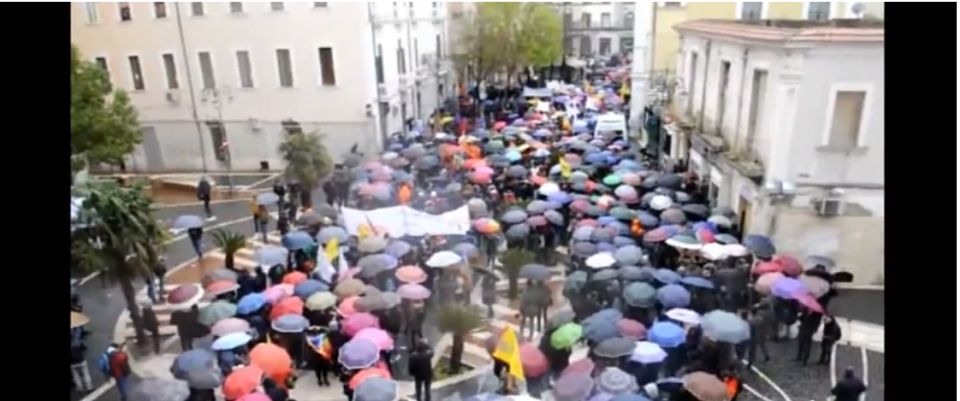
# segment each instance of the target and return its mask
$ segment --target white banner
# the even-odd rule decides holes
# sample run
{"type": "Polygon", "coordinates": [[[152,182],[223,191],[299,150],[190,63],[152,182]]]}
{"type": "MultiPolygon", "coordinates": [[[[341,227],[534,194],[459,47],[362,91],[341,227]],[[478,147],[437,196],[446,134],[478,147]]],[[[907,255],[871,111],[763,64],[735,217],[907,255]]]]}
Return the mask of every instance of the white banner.
{"type": "Polygon", "coordinates": [[[470,229],[470,220],[468,208],[464,205],[458,209],[438,215],[434,215],[405,206],[397,206],[366,211],[344,207],[342,211],[345,227],[350,235],[358,235],[358,230],[360,226],[369,224],[386,229],[391,237],[398,238],[403,236],[446,235],[464,234],[470,229]]]}

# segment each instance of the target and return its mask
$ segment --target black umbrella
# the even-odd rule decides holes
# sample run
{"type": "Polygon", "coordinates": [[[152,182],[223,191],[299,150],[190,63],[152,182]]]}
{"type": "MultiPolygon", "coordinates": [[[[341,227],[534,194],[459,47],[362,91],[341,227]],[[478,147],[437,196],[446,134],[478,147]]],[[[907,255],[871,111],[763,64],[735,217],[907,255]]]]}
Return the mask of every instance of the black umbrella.
{"type": "Polygon", "coordinates": [[[511,209],[506,212],[501,216],[500,221],[509,224],[513,224],[520,223],[526,220],[528,216],[526,212],[520,209],[511,209]]]}
{"type": "Polygon", "coordinates": [[[602,281],[607,280],[616,279],[619,275],[618,271],[613,269],[603,269],[593,273],[590,277],[590,281],[602,281]]]}
{"type": "Polygon", "coordinates": [[[817,255],[809,255],[804,260],[804,266],[809,269],[814,267],[818,265],[822,266],[829,270],[833,269],[835,266],[835,261],[828,257],[817,255]]]}
{"type": "Polygon", "coordinates": [[[613,337],[601,341],[598,345],[593,348],[593,353],[598,356],[606,358],[616,358],[631,355],[636,346],[635,342],[623,337],[613,337]]]}
{"type": "Polygon", "coordinates": [[[648,281],[653,280],[652,269],[649,271],[643,269],[637,266],[629,265],[627,266],[623,266],[618,269],[619,277],[627,281],[648,281]]]}
{"type": "Polygon", "coordinates": [[[683,181],[682,177],[678,174],[672,173],[670,174],[665,174],[658,177],[656,181],[658,186],[664,187],[676,190],[679,190],[683,181]]]}
{"type": "Polygon", "coordinates": [[[694,216],[699,217],[699,221],[705,219],[709,214],[709,209],[706,205],[700,204],[687,204],[682,206],[682,211],[688,214],[688,216],[694,216]]]}
{"type": "Polygon", "coordinates": [[[519,165],[515,165],[509,167],[506,172],[506,176],[514,178],[520,178],[524,177],[529,173],[525,167],[519,165]]]}
{"type": "Polygon", "coordinates": [[[425,170],[433,168],[439,166],[439,160],[437,156],[431,155],[426,155],[419,159],[414,163],[414,168],[421,170],[425,170]]]}
{"type": "Polygon", "coordinates": [[[551,274],[550,270],[546,266],[539,264],[527,264],[522,267],[519,273],[519,277],[528,279],[533,280],[540,280],[542,281],[550,279],[551,274]]]}
{"type": "Polygon", "coordinates": [[[673,208],[669,208],[661,212],[660,219],[663,224],[684,224],[686,221],[686,217],[682,210],[673,208]]]}

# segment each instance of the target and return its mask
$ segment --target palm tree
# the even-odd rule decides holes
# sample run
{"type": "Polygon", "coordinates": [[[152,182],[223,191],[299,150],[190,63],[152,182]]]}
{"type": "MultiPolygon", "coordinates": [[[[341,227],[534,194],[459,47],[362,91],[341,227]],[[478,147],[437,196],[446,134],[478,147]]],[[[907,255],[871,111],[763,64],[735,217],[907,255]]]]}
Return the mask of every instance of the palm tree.
{"type": "Polygon", "coordinates": [[[465,337],[469,334],[485,326],[487,324],[483,311],[479,308],[472,305],[464,305],[456,303],[449,303],[440,307],[437,316],[437,326],[440,331],[446,333],[451,333],[453,337],[453,342],[450,357],[450,374],[457,374],[460,372],[464,349],[465,337]]]}
{"type": "Polygon", "coordinates": [[[316,133],[306,134],[298,129],[293,131],[288,131],[287,139],[279,147],[279,151],[286,162],[285,175],[290,179],[298,181],[303,187],[302,203],[304,207],[308,208],[312,206],[311,191],[317,187],[323,178],[331,173],[333,163],[325,146],[322,142],[322,136],[316,133]]]}
{"type": "Polygon", "coordinates": [[[84,191],[85,200],[80,210],[78,220],[86,227],[72,231],[71,253],[75,265],[89,272],[98,271],[109,280],[119,283],[132,321],[134,325],[138,342],[144,342],[146,338],[134,287],[135,280],[153,277],[151,268],[157,261],[164,242],[168,235],[151,214],[151,199],[145,196],[141,183],[128,188],[122,187],[113,182],[92,183],[84,191]]]}
{"type": "Polygon", "coordinates": [[[213,240],[218,247],[222,248],[225,255],[225,267],[231,270],[235,270],[235,253],[246,246],[246,237],[240,234],[234,232],[218,229],[212,233],[213,240]]]}
{"type": "Polygon", "coordinates": [[[501,264],[500,269],[506,273],[509,283],[508,298],[512,300],[516,299],[518,295],[518,283],[520,270],[523,266],[534,262],[535,256],[532,252],[522,249],[508,249],[500,258],[501,264]]]}

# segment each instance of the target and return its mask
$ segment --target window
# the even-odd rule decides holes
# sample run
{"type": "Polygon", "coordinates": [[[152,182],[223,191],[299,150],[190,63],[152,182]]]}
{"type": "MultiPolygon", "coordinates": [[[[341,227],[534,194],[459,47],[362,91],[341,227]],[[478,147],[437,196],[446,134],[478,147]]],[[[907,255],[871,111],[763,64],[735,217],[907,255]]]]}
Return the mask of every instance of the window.
{"type": "Polygon", "coordinates": [[[627,28],[632,28],[634,25],[634,13],[632,12],[626,12],[624,16],[623,22],[623,26],[627,28]]]}
{"type": "Polygon", "coordinates": [[[240,86],[243,88],[253,88],[254,84],[252,76],[252,69],[249,52],[245,50],[241,50],[236,52],[237,65],[240,79],[240,86]]]}
{"type": "Polygon", "coordinates": [[[836,149],[849,150],[858,146],[859,133],[861,126],[866,95],[866,91],[837,91],[835,97],[828,142],[828,147],[836,149]]]}
{"type": "Polygon", "coordinates": [[[289,49],[277,49],[276,53],[280,85],[282,87],[287,87],[285,88],[294,87],[291,56],[289,49]]]}
{"type": "Polygon", "coordinates": [[[728,88],[731,65],[730,61],[721,61],[720,76],[720,87],[717,102],[718,117],[716,121],[716,130],[718,134],[721,133],[723,121],[725,117],[726,99],[727,88],[728,88]]]}
{"type": "Polygon", "coordinates": [[[104,57],[96,57],[95,59],[95,63],[103,70],[106,76],[108,81],[109,81],[109,71],[107,63],[107,59],[104,57]]]}
{"type": "Polygon", "coordinates": [[[241,14],[244,12],[243,3],[241,2],[231,2],[229,3],[230,11],[233,14],[241,14]]]}
{"type": "Polygon", "coordinates": [[[580,53],[581,57],[587,57],[591,55],[592,51],[592,44],[590,36],[581,36],[580,41],[580,53]]]}
{"type": "Polygon", "coordinates": [[[202,2],[191,2],[191,12],[193,16],[203,16],[204,14],[204,3],[202,2]]]}
{"type": "Polygon", "coordinates": [[[319,58],[321,70],[321,82],[323,86],[332,86],[336,85],[335,72],[333,59],[332,48],[328,47],[319,47],[319,58]]]}
{"type": "Polygon", "coordinates": [[[145,86],[142,73],[140,61],[138,56],[128,56],[131,72],[131,76],[133,83],[133,88],[136,90],[144,90],[145,86]]]}
{"type": "Polygon", "coordinates": [[[206,121],[210,133],[216,159],[219,161],[226,161],[228,157],[228,146],[225,129],[222,123],[218,121],[206,121]]]}
{"type": "Polygon", "coordinates": [[[818,21],[827,21],[830,17],[831,2],[809,2],[808,5],[807,18],[811,20],[818,21]]]}
{"type": "Polygon", "coordinates": [[[611,25],[611,14],[609,13],[601,13],[601,27],[610,27],[611,25]]]}
{"type": "Polygon", "coordinates": [[[582,13],[581,18],[582,27],[585,28],[590,28],[591,24],[591,15],[588,13],[582,13]]]}
{"type": "Polygon", "coordinates": [[[610,53],[611,47],[611,39],[609,38],[600,38],[599,41],[599,51],[600,55],[607,55],[610,53]]]}
{"type": "Polygon", "coordinates": [[[764,111],[764,96],[766,92],[767,74],[767,70],[755,69],[753,73],[749,114],[747,129],[746,151],[752,151],[761,116],[764,111]]]}
{"type": "Polygon", "coordinates": [[[398,73],[402,74],[406,73],[405,57],[405,53],[402,44],[401,40],[397,40],[397,59],[398,73]]]}
{"type": "Polygon", "coordinates": [[[326,2],[313,2],[314,8],[326,8],[328,5],[328,3],[326,2]]]}
{"type": "Polygon", "coordinates": [[[383,61],[382,46],[377,44],[377,51],[375,60],[375,64],[377,83],[380,84],[384,83],[384,74],[383,61]]]}
{"type": "Polygon", "coordinates": [[[443,50],[441,37],[438,33],[438,35],[436,35],[436,54],[438,62],[439,62],[440,58],[441,60],[443,56],[442,48],[443,50]]]}
{"type": "Polygon", "coordinates": [[[99,20],[97,7],[97,3],[91,2],[86,2],[85,5],[86,14],[87,22],[92,24],[98,22],[99,20]]]}
{"type": "Polygon", "coordinates": [[[214,89],[216,85],[212,63],[212,59],[209,52],[199,52],[198,55],[200,66],[203,88],[204,89],[214,89]]]}
{"type": "Polygon", "coordinates": [[[173,54],[168,53],[162,55],[166,78],[167,86],[168,89],[179,89],[177,75],[175,59],[173,54]]]}
{"type": "Polygon", "coordinates": [[[167,17],[167,13],[166,2],[154,2],[153,5],[154,13],[154,17],[158,19],[163,19],[167,17]]]}
{"type": "Polygon", "coordinates": [[[270,7],[272,11],[284,11],[284,3],[282,2],[270,2],[270,7]]]}
{"type": "Polygon", "coordinates": [[[691,53],[690,62],[688,69],[689,85],[687,92],[687,113],[691,115],[693,114],[693,108],[695,93],[697,75],[698,53],[695,52],[691,53]]]}
{"type": "Polygon", "coordinates": [[[679,2],[665,2],[664,7],[681,7],[683,3],[679,2]]]}
{"type": "Polygon", "coordinates": [[[763,2],[743,2],[741,6],[740,19],[745,20],[758,20],[762,18],[762,14],[763,2]]]}
{"type": "Polygon", "coordinates": [[[118,5],[119,10],[119,14],[121,21],[132,21],[131,6],[129,2],[119,2],[118,5]]]}

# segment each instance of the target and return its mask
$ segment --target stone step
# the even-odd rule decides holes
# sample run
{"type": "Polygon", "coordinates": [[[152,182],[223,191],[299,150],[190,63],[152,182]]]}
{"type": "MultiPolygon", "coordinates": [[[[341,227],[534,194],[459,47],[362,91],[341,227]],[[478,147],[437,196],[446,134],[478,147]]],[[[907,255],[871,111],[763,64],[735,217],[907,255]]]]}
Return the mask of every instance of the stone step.
{"type": "MultiPolygon", "coordinates": [[[[258,267],[259,265],[255,260],[251,258],[239,257],[235,253],[234,258],[235,268],[245,268],[249,269],[258,267]]],[[[225,261],[226,256],[223,252],[219,250],[214,250],[206,255],[220,260],[225,261]]]]}

